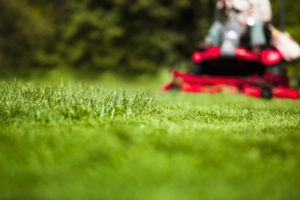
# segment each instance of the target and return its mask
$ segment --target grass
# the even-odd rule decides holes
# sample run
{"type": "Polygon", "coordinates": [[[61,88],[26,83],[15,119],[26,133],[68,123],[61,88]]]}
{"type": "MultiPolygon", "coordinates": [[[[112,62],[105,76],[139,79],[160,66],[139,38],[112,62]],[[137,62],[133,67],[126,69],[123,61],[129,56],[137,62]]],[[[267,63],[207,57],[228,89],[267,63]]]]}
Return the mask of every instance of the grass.
{"type": "Polygon", "coordinates": [[[0,82],[0,199],[153,199],[157,200],[210,199],[300,199],[300,101],[276,100],[268,101],[236,95],[200,95],[171,92],[167,93],[158,93],[153,90],[159,84],[139,85],[139,90],[127,84],[116,84],[117,87],[110,87],[103,83],[80,83],[76,82],[40,83],[11,80],[0,82]]]}

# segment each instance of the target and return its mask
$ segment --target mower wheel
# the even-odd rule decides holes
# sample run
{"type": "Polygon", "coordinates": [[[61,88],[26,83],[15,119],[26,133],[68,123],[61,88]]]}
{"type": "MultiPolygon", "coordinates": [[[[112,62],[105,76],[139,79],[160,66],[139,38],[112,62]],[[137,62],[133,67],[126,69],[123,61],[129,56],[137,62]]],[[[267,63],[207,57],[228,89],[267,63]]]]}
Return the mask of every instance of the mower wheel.
{"type": "Polygon", "coordinates": [[[268,99],[272,99],[273,95],[272,93],[272,89],[269,87],[263,87],[262,89],[261,98],[268,99]]]}
{"type": "Polygon", "coordinates": [[[194,67],[192,71],[193,74],[197,75],[201,75],[202,74],[203,68],[201,64],[200,63],[196,63],[195,62],[194,67]]]}
{"type": "Polygon", "coordinates": [[[270,74],[275,75],[287,75],[287,71],[285,63],[281,63],[279,64],[274,66],[270,66],[268,70],[270,74]]]}
{"type": "Polygon", "coordinates": [[[180,88],[178,84],[172,84],[171,90],[176,91],[180,90],[180,88]]]}

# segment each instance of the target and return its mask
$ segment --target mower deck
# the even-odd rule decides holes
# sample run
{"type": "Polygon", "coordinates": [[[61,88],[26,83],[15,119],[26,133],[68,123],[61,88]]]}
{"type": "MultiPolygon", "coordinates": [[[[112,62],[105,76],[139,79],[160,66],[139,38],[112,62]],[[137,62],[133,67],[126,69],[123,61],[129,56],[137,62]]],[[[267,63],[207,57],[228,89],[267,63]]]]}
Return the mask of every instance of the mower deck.
{"type": "Polygon", "coordinates": [[[269,78],[266,75],[263,80],[260,75],[255,75],[248,77],[213,76],[197,75],[190,74],[186,73],[182,73],[175,70],[173,73],[173,81],[162,88],[163,91],[167,91],[176,89],[180,91],[192,93],[207,93],[211,94],[220,93],[226,93],[235,94],[240,93],[245,95],[254,97],[259,98],[271,98],[273,97],[278,98],[299,99],[300,95],[298,90],[286,87],[280,86],[272,87],[267,84],[266,83],[265,79],[269,78]]]}

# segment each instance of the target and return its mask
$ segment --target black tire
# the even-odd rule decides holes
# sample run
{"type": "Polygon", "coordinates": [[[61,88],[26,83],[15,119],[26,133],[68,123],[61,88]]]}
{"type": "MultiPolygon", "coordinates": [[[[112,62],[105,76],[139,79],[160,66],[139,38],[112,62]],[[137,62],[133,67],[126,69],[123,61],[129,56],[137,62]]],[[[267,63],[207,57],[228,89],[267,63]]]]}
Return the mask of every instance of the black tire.
{"type": "Polygon", "coordinates": [[[270,66],[268,70],[269,73],[273,75],[280,75],[284,76],[288,74],[287,73],[286,64],[285,63],[281,63],[279,64],[278,64],[274,66],[270,66]]]}
{"type": "Polygon", "coordinates": [[[262,90],[261,98],[268,99],[272,99],[273,95],[272,93],[272,89],[269,87],[263,87],[262,90]]]}
{"type": "Polygon", "coordinates": [[[176,91],[180,90],[180,88],[178,84],[172,84],[172,88],[171,89],[172,91],[176,91]]]}
{"type": "Polygon", "coordinates": [[[201,75],[203,71],[203,68],[201,64],[199,63],[195,63],[194,65],[194,69],[193,67],[192,73],[196,75],[201,75]]]}

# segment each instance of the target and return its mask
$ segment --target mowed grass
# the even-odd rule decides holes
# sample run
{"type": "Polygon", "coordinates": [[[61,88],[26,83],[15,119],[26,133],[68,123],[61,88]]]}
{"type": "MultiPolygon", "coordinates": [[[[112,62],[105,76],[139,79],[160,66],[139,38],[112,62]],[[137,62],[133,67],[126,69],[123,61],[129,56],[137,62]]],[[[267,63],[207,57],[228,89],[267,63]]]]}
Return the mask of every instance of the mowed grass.
{"type": "Polygon", "coordinates": [[[172,92],[168,93],[157,93],[155,87],[138,85],[138,89],[121,84],[118,88],[110,88],[99,83],[62,82],[58,84],[40,84],[15,81],[0,81],[0,199],[124,199],[159,200],[208,199],[300,199],[300,101],[274,100],[268,101],[237,95],[203,95],[172,92]]]}

